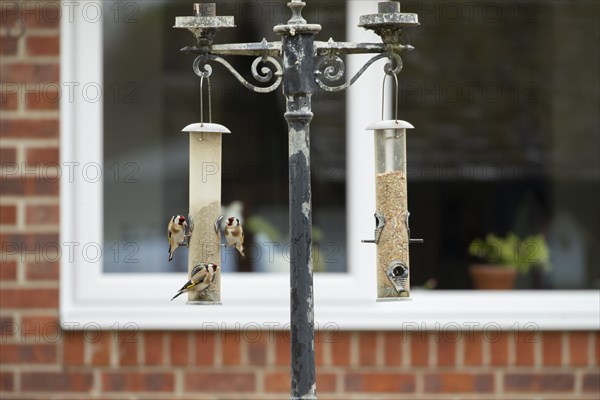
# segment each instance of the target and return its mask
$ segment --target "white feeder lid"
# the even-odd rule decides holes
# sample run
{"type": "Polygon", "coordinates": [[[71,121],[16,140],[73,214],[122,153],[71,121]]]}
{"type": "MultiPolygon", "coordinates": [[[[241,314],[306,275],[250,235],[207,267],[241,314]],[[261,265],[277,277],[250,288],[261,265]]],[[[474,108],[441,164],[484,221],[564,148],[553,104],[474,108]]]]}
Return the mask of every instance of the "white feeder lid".
{"type": "Polygon", "coordinates": [[[222,125],[213,123],[194,123],[185,127],[181,132],[196,132],[217,133],[232,133],[229,129],[222,125]]]}
{"type": "Polygon", "coordinates": [[[408,122],[403,120],[382,120],[369,125],[364,129],[369,130],[378,130],[399,129],[414,129],[414,126],[408,122]]]}

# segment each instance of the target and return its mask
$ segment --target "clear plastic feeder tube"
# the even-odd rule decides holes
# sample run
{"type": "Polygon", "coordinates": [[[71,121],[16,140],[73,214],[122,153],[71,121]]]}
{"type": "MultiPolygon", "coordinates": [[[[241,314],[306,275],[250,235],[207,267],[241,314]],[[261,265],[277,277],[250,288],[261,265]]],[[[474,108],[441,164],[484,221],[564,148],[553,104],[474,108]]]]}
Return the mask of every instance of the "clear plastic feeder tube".
{"type": "MultiPolygon", "coordinates": [[[[407,201],[406,152],[406,129],[414,128],[409,122],[398,120],[388,120],[369,125],[368,130],[374,130],[376,187],[376,213],[383,222],[383,227],[377,235],[377,301],[396,300],[410,297],[409,248],[408,214],[407,201]]],[[[377,225],[382,225],[380,220],[377,225]]]]}

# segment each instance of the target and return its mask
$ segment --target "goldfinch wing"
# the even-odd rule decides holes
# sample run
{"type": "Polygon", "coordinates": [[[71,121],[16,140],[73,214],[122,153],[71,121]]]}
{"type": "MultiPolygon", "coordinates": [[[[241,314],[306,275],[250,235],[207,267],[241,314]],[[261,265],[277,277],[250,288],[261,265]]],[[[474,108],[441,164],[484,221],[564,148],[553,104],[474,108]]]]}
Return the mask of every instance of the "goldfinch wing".
{"type": "Polygon", "coordinates": [[[194,285],[201,282],[205,280],[208,275],[208,272],[204,265],[197,265],[192,271],[190,282],[194,282],[194,285]]]}
{"type": "Polygon", "coordinates": [[[181,292],[187,289],[191,288],[197,284],[191,281],[193,280],[188,280],[186,283],[178,292],[181,292]]]}

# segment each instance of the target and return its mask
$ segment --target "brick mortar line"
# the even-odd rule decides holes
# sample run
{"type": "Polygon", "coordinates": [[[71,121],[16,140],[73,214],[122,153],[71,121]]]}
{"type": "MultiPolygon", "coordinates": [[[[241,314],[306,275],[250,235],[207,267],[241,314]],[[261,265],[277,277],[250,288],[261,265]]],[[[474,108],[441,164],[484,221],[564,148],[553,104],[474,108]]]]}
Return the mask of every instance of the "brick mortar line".
{"type": "Polygon", "coordinates": [[[590,356],[588,360],[588,365],[591,366],[597,363],[600,363],[600,360],[596,360],[596,356],[600,349],[595,348],[597,343],[596,339],[595,335],[596,337],[597,332],[591,331],[589,332],[588,333],[588,353],[590,356]]]}
{"type": "Polygon", "coordinates": [[[353,332],[350,334],[349,343],[349,352],[350,350],[349,360],[350,366],[355,367],[359,365],[359,333],[357,332],[353,332]]]}
{"type": "Polygon", "coordinates": [[[101,372],[96,369],[94,369],[90,372],[92,372],[92,377],[93,381],[92,383],[92,387],[90,391],[90,395],[97,396],[102,393],[102,379],[101,372]]]}
{"type": "Polygon", "coordinates": [[[145,331],[139,331],[136,337],[137,337],[136,345],[137,357],[137,366],[144,366],[146,361],[145,358],[145,350],[146,338],[145,331]]]}
{"type": "MultiPolygon", "coordinates": [[[[31,312],[31,315],[26,315],[30,309],[12,309],[7,312],[7,309],[3,308],[0,312],[0,317],[12,317],[14,323],[20,326],[22,322],[21,314],[25,314],[24,316],[28,317],[32,315],[38,315],[45,312],[49,312],[56,309],[31,309],[36,311],[31,312]]],[[[2,364],[0,364],[1,369],[2,364]]]]}
{"type": "Polygon", "coordinates": [[[465,341],[468,339],[462,340],[462,339],[455,342],[455,358],[454,362],[455,366],[460,367],[464,366],[465,350],[465,341]]]}
{"type": "MultiPolygon", "coordinates": [[[[54,183],[59,183],[62,175],[62,166],[55,163],[37,163],[32,165],[28,165],[25,163],[17,163],[18,169],[16,172],[7,167],[0,167],[0,182],[11,179],[17,179],[23,181],[20,183],[25,183],[27,179],[32,179],[37,182],[54,183]],[[59,174],[59,167],[61,172],[59,174]]],[[[68,182],[72,184],[76,182],[68,182]]]]}
{"type": "Polygon", "coordinates": [[[240,352],[240,364],[243,366],[250,366],[249,359],[249,345],[247,340],[239,340],[239,342],[237,342],[240,352]]]}
{"type": "Polygon", "coordinates": [[[17,55],[3,55],[0,65],[28,64],[34,64],[51,65],[60,63],[61,57],[59,54],[55,55],[30,55],[26,53],[25,41],[20,41],[19,45],[24,48],[19,48],[17,55]]]}
{"type": "Polygon", "coordinates": [[[40,234],[55,233],[59,233],[59,224],[32,225],[32,224],[27,225],[25,222],[25,207],[19,207],[23,205],[18,204],[17,207],[17,217],[22,218],[17,225],[0,225],[0,228],[4,234],[40,234]]]}
{"type": "Polygon", "coordinates": [[[577,394],[584,394],[583,391],[583,376],[585,372],[584,370],[577,369],[575,372],[574,393],[577,394]]]}
{"type": "MultiPolygon", "coordinates": [[[[62,333],[57,334],[58,339],[54,340],[45,340],[41,337],[43,333],[36,331],[36,334],[29,333],[29,336],[24,337],[16,338],[12,335],[10,340],[7,338],[3,338],[0,346],[5,344],[20,345],[28,346],[31,345],[56,345],[57,348],[61,347],[65,341],[62,337],[62,333]]],[[[61,361],[58,365],[64,365],[61,361]]],[[[31,330],[27,332],[32,332],[31,330]]]]}
{"type": "MultiPolygon", "coordinates": [[[[29,148],[60,148],[60,139],[58,138],[43,139],[37,138],[0,138],[0,148],[10,148],[14,147],[21,146],[29,148]]],[[[18,163],[26,161],[22,160],[18,163]]]]}
{"type": "Polygon", "coordinates": [[[328,340],[322,342],[323,356],[323,363],[326,367],[327,366],[331,365],[333,362],[333,355],[332,342],[328,340]]]}
{"type": "Polygon", "coordinates": [[[539,367],[537,368],[543,367],[543,346],[542,342],[543,338],[540,332],[535,332],[534,349],[534,367],[539,367]]]}
{"type": "Polygon", "coordinates": [[[564,367],[568,367],[570,364],[570,353],[569,342],[570,336],[568,332],[563,332],[561,335],[561,365],[564,367]]]}
{"type": "Polygon", "coordinates": [[[174,387],[173,393],[179,395],[185,394],[185,383],[184,385],[185,379],[184,372],[182,368],[178,368],[173,371],[174,387]]]}
{"type": "Polygon", "coordinates": [[[482,337],[481,343],[482,361],[482,365],[485,366],[490,366],[491,364],[491,344],[489,340],[484,340],[482,337]]]}
{"type": "Polygon", "coordinates": [[[435,336],[440,333],[435,333],[429,334],[427,335],[428,341],[428,362],[429,366],[433,367],[437,367],[438,361],[437,353],[438,351],[438,344],[435,336]]]}
{"type": "Polygon", "coordinates": [[[214,338],[213,359],[214,360],[213,365],[216,367],[222,367],[223,365],[223,354],[222,352],[223,348],[223,344],[221,340],[221,332],[217,333],[219,334],[214,333],[214,338]]]}
{"type": "Polygon", "coordinates": [[[266,365],[268,366],[272,366],[276,363],[276,359],[275,338],[270,336],[272,335],[270,333],[269,336],[266,342],[266,346],[265,350],[266,354],[266,365]]]}
{"type": "MultiPolygon", "coordinates": [[[[19,89],[17,93],[12,93],[20,95],[19,102],[23,104],[26,97],[24,91],[31,93],[40,93],[48,92],[50,88],[53,89],[68,90],[70,85],[64,85],[64,82],[60,81],[54,82],[17,82],[3,81],[0,88],[7,87],[11,88],[12,85],[16,85],[18,89],[19,89]]],[[[2,112],[10,112],[15,110],[10,110],[2,110],[2,112]]],[[[65,93],[69,93],[68,91],[65,93]]]]}
{"type": "Polygon", "coordinates": [[[60,258],[57,257],[57,253],[52,253],[52,259],[42,260],[42,252],[36,252],[36,254],[31,254],[19,253],[15,255],[5,255],[7,256],[2,255],[2,261],[13,261],[17,262],[22,261],[26,263],[39,263],[43,261],[52,262],[60,262],[60,258]]]}
{"type": "MultiPolygon", "coordinates": [[[[32,33],[36,35],[41,32],[49,32],[51,31],[56,33],[60,33],[60,27],[59,23],[60,18],[57,18],[57,26],[51,28],[27,27],[27,21],[22,21],[25,25],[24,24],[25,30],[25,35],[17,39],[18,40],[28,36],[32,33]]],[[[13,35],[9,35],[9,31],[14,30],[14,27],[2,27],[0,30],[0,36],[4,38],[9,38],[13,35]]],[[[11,2],[14,3],[19,1],[17,0],[11,2]]]]}
{"type": "Polygon", "coordinates": [[[384,364],[385,358],[385,341],[384,332],[377,332],[375,336],[375,365],[381,368],[384,364]]]}
{"type": "MultiPolygon", "coordinates": [[[[59,313],[58,309],[47,309],[47,311],[43,313],[44,315],[42,316],[47,317],[59,317],[60,313],[59,313]]],[[[30,312],[29,309],[21,309],[20,312],[21,316],[25,317],[38,316],[38,314],[34,311],[30,312]]],[[[1,316],[3,314],[1,313],[0,313],[1,316]]]]}
{"type": "Polygon", "coordinates": [[[2,119],[8,121],[22,120],[26,121],[55,120],[58,121],[60,117],[60,110],[26,110],[25,112],[21,112],[17,110],[18,111],[2,111],[2,119]]]}
{"type": "MultiPolygon", "coordinates": [[[[28,365],[24,364],[14,364],[13,366],[0,368],[1,372],[38,373],[65,372],[65,367],[57,364],[35,364],[35,366],[31,364],[28,365]]],[[[69,372],[73,372],[69,365],[69,372]]],[[[89,368],[88,370],[82,372],[90,372],[89,368]]]]}
{"type": "Polygon", "coordinates": [[[119,343],[120,345],[119,332],[112,330],[107,330],[107,332],[111,334],[111,340],[109,340],[109,362],[111,367],[115,369],[120,368],[120,352],[119,343]]]}
{"type": "Polygon", "coordinates": [[[510,366],[514,366],[516,363],[516,343],[515,336],[514,332],[510,331],[508,336],[507,351],[508,352],[507,357],[507,364],[510,366]]]}
{"type": "Polygon", "coordinates": [[[411,346],[410,337],[409,340],[405,340],[404,332],[403,334],[402,332],[401,351],[401,358],[402,356],[401,365],[404,367],[409,367],[412,361],[411,358],[411,346]]]}
{"type": "MultiPolygon", "coordinates": [[[[0,289],[33,289],[54,288],[59,288],[59,283],[57,279],[37,279],[27,280],[23,271],[23,281],[0,281],[0,289]]],[[[21,259],[18,263],[26,264],[21,259]]],[[[21,268],[24,270],[26,268],[21,268]]],[[[19,267],[19,264],[16,266],[19,267]]]]}
{"type": "Polygon", "coordinates": [[[170,333],[164,333],[161,338],[163,342],[162,345],[162,352],[163,362],[164,364],[169,366],[171,365],[170,352],[170,333]]]}
{"type": "MultiPolygon", "coordinates": [[[[38,345],[44,345],[48,346],[55,345],[57,349],[61,350],[60,347],[64,344],[65,340],[61,338],[62,334],[60,333],[56,336],[61,339],[53,340],[45,340],[41,338],[41,334],[41,333],[36,331],[36,335],[39,335],[40,337],[28,337],[14,338],[10,340],[6,339],[2,339],[1,345],[21,345],[24,347],[38,345]]],[[[64,365],[61,359],[58,365],[64,365]]],[[[29,333],[29,336],[33,336],[33,334],[29,333]]]]}
{"type": "MultiPolygon", "coordinates": [[[[192,332],[188,330],[185,330],[181,332],[183,334],[183,338],[181,342],[185,343],[185,349],[187,349],[186,360],[184,363],[178,363],[176,367],[185,367],[190,366],[195,364],[195,346],[192,347],[191,338],[192,332]]],[[[172,345],[179,342],[172,341],[171,344],[172,345]]],[[[172,354],[175,352],[171,351],[169,352],[172,354]]]]}
{"type": "Polygon", "coordinates": [[[502,396],[505,392],[504,382],[505,380],[505,372],[507,372],[503,369],[497,369],[494,374],[495,388],[495,393],[502,394],[502,396]]]}
{"type": "Polygon", "coordinates": [[[0,199],[0,205],[13,205],[22,203],[27,206],[30,205],[60,205],[59,196],[25,196],[21,197],[17,196],[3,196],[0,199]]]}
{"type": "Polygon", "coordinates": [[[258,368],[257,367],[255,375],[254,373],[255,383],[255,393],[258,394],[264,395],[266,393],[265,390],[264,379],[265,381],[265,372],[263,368],[258,368]]]}
{"type": "Polygon", "coordinates": [[[425,393],[425,377],[426,371],[415,371],[415,393],[420,394],[425,393]]]}
{"type": "Polygon", "coordinates": [[[54,28],[27,28],[26,32],[25,37],[37,36],[48,37],[60,36],[60,26],[58,26],[54,28]]]}

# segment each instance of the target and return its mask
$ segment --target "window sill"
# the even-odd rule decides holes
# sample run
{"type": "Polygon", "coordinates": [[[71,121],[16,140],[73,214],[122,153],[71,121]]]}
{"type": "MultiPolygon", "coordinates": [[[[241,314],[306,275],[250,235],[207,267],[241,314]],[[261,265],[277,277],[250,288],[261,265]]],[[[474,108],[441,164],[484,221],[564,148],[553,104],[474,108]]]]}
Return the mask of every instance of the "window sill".
{"type": "MultiPolygon", "coordinates": [[[[600,291],[518,291],[494,292],[482,291],[413,291],[413,301],[379,303],[364,297],[353,297],[351,292],[347,292],[343,298],[327,298],[323,296],[325,279],[318,279],[315,285],[315,323],[317,329],[332,330],[489,330],[600,330],[600,291]]],[[[289,304],[288,295],[277,300],[232,298],[228,300],[227,289],[223,289],[223,306],[189,306],[182,302],[160,301],[128,306],[121,304],[92,304],[70,307],[61,307],[61,322],[63,326],[94,329],[105,329],[128,326],[140,329],[282,329],[289,328],[289,304]]],[[[286,292],[285,287],[279,294],[286,292]]]]}

